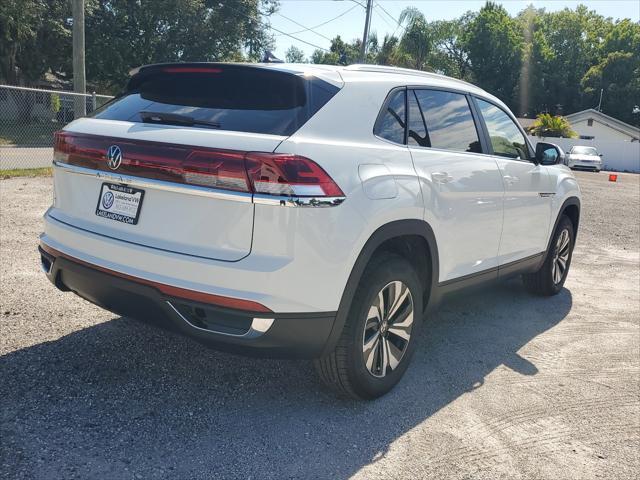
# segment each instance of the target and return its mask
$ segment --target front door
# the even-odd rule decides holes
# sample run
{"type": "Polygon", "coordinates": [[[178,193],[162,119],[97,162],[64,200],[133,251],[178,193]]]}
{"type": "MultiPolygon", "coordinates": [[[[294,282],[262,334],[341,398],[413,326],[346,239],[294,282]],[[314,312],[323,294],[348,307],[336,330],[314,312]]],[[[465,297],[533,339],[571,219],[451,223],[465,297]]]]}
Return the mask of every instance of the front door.
{"type": "Polygon", "coordinates": [[[523,259],[545,251],[549,234],[552,196],[555,189],[552,185],[547,167],[534,164],[533,153],[529,147],[522,132],[511,117],[501,108],[484,100],[475,98],[485,124],[494,158],[498,165],[504,182],[504,221],[498,259],[500,265],[523,259]]]}

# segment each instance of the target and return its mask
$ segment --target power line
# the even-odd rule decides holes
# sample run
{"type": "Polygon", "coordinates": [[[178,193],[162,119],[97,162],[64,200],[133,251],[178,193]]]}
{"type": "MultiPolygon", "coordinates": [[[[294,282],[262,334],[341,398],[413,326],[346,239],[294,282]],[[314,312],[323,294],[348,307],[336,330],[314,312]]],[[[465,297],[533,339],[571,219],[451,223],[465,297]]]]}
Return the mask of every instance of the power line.
{"type": "Polygon", "coordinates": [[[308,45],[326,52],[330,54],[330,50],[320,46],[307,41],[303,40],[288,33],[280,30],[268,24],[261,22],[260,19],[252,18],[252,17],[237,9],[226,4],[225,7],[235,11],[236,12],[252,21],[255,21],[259,24],[265,28],[267,28],[289,37],[297,41],[308,45]]]}
{"type": "Polygon", "coordinates": [[[404,28],[401,23],[386,10],[379,2],[375,2],[378,7],[390,18],[397,24],[396,30],[395,30],[393,36],[396,33],[398,28],[404,28]]]}
{"type": "Polygon", "coordinates": [[[290,34],[277,29],[269,24],[265,24],[261,22],[258,23],[260,23],[265,27],[275,31],[281,34],[291,38],[295,40],[306,44],[313,47],[324,51],[330,54],[330,50],[307,41],[301,39],[290,34]]]}
{"type": "Polygon", "coordinates": [[[299,42],[301,42],[308,45],[326,52],[330,54],[330,50],[327,49],[318,45],[312,43],[301,39],[290,34],[277,29],[274,27],[268,24],[264,24],[260,22],[264,27],[268,28],[288,37],[289,37],[299,42]]]}
{"type": "MultiPolygon", "coordinates": [[[[289,34],[296,34],[314,30],[338,19],[350,12],[354,9],[360,5],[356,2],[356,4],[351,7],[337,16],[330,19],[326,21],[312,27],[306,27],[302,30],[300,30],[293,32],[289,32],[289,34]]],[[[313,32],[320,34],[318,32],[313,32]]],[[[296,23],[298,22],[293,22],[296,23]]]]}
{"type": "Polygon", "coordinates": [[[382,13],[375,8],[381,6],[378,4],[376,4],[374,8],[374,11],[378,14],[379,18],[381,18],[388,27],[393,28],[394,28],[394,24],[393,26],[382,13]]]}
{"type": "Polygon", "coordinates": [[[397,25],[392,35],[390,36],[395,37],[398,29],[402,28],[405,32],[407,27],[402,25],[398,20],[394,17],[378,2],[376,2],[376,5],[382,9],[385,14],[394,21],[397,25]]]}
{"type": "MultiPolygon", "coordinates": [[[[327,40],[331,41],[331,38],[328,37],[318,32],[314,31],[312,27],[307,27],[304,25],[290,18],[279,12],[275,12],[276,14],[297,25],[304,28],[306,30],[302,30],[304,31],[308,31],[324,38],[327,40]]],[[[296,33],[302,33],[302,31],[301,32],[293,32],[296,33]]]]}

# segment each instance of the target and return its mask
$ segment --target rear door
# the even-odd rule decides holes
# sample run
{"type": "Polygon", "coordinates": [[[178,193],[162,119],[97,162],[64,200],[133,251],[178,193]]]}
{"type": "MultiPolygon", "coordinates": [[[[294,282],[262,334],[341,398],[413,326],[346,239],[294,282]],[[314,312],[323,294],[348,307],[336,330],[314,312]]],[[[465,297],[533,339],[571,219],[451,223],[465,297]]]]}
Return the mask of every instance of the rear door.
{"type": "Polygon", "coordinates": [[[482,136],[474,121],[468,97],[462,93],[431,89],[409,89],[407,93],[408,117],[408,144],[421,183],[425,205],[425,219],[433,227],[438,241],[440,281],[443,282],[497,267],[497,257],[502,225],[502,205],[503,189],[502,178],[496,162],[491,156],[483,154],[482,136]]]}
{"type": "Polygon", "coordinates": [[[165,251],[218,260],[236,261],[251,253],[254,208],[245,162],[246,152],[273,152],[281,142],[294,132],[338,91],[338,87],[317,78],[269,69],[232,65],[200,64],[156,65],[144,68],[131,79],[126,92],[88,118],[73,122],[57,135],[55,151],[56,162],[55,175],[56,198],[50,216],[56,220],[91,233],[165,251]]]}
{"type": "Polygon", "coordinates": [[[482,99],[476,98],[476,103],[486,126],[491,149],[503,178],[505,191],[504,198],[504,223],[499,255],[500,265],[523,259],[545,251],[549,234],[552,197],[554,193],[547,167],[535,164],[524,135],[513,119],[500,107],[482,99]]]}

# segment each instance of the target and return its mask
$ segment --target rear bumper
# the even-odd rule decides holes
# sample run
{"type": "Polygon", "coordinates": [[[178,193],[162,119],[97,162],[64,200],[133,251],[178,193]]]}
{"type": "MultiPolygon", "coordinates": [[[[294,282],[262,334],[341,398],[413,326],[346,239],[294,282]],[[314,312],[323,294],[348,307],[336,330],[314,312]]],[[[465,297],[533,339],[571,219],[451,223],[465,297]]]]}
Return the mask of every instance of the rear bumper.
{"type": "MultiPolygon", "coordinates": [[[[52,208],[44,215],[44,232],[40,238],[43,243],[78,260],[106,269],[173,286],[180,290],[204,292],[206,296],[221,296],[266,306],[266,311],[285,312],[329,312],[337,310],[354,261],[350,237],[342,235],[343,228],[335,225],[332,219],[340,209],[333,208],[315,209],[279,208],[256,204],[255,222],[256,226],[251,255],[237,262],[214,260],[152,248],[135,242],[127,232],[113,238],[98,233],[68,217],[58,208],[52,208]],[[54,214],[65,217],[57,219],[54,214]]],[[[254,309],[231,303],[228,308],[254,311],[254,309]]],[[[172,228],[168,219],[163,219],[166,228],[172,228]]],[[[77,203],[85,200],[81,197],[77,197],[77,203]]]]}
{"type": "Polygon", "coordinates": [[[70,257],[42,244],[39,248],[43,270],[51,282],[61,291],[71,291],[94,304],[120,315],[143,319],[170,326],[178,331],[219,349],[243,354],[270,357],[303,358],[315,358],[322,354],[334,325],[336,312],[300,313],[281,313],[238,310],[207,302],[183,290],[166,290],[162,284],[155,285],[145,280],[121,275],[70,257]]]}

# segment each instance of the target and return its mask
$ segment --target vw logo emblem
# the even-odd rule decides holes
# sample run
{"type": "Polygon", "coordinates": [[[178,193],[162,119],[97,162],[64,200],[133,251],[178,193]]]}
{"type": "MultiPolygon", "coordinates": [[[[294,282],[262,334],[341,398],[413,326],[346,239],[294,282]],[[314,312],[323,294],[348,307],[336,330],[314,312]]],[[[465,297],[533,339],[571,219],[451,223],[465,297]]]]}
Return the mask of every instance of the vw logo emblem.
{"type": "Polygon", "coordinates": [[[115,170],[119,168],[121,164],[122,160],[122,152],[119,146],[115,145],[111,145],[108,149],[106,154],[107,164],[110,169],[115,170]]]}
{"type": "Polygon", "coordinates": [[[112,192],[108,191],[103,195],[102,200],[102,204],[105,209],[110,209],[114,202],[114,196],[112,192]]]}

